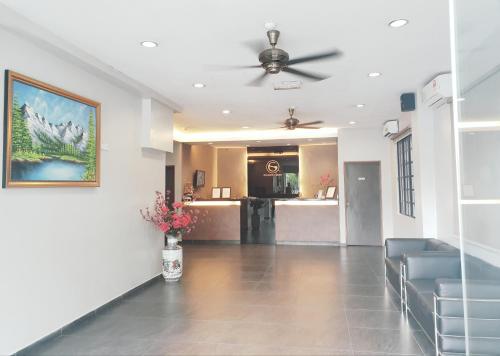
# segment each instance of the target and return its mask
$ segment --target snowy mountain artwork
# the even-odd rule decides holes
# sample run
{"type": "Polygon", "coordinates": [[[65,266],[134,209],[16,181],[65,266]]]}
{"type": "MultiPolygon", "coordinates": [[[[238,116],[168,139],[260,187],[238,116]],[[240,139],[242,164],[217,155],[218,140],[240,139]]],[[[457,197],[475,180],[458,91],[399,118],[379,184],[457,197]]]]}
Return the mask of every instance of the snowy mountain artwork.
{"type": "Polygon", "coordinates": [[[4,172],[3,187],[52,186],[99,186],[99,142],[100,104],[16,73],[6,71],[7,82],[5,131],[4,146],[4,172]]]}

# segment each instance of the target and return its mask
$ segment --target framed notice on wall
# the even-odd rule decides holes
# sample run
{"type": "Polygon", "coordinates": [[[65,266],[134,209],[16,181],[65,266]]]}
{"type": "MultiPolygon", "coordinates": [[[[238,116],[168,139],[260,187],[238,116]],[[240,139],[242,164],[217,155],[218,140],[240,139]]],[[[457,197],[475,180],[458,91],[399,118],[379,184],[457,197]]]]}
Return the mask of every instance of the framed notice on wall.
{"type": "Polygon", "coordinates": [[[222,197],[223,199],[227,199],[231,198],[231,188],[229,187],[223,187],[222,190],[222,197]]]}
{"type": "Polygon", "coordinates": [[[220,199],[221,197],[221,188],[217,187],[213,187],[212,190],[212,199],[220,199]]]}

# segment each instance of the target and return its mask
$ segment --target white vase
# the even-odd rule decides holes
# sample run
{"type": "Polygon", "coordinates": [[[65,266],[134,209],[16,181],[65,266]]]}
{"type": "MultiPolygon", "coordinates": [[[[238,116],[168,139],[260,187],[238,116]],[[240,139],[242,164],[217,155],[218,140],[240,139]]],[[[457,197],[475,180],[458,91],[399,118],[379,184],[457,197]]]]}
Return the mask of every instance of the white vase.
{"type": "Polygon", "coordinates": [[[162,274],[164,278],[167,282],[173,282],[177,281],[182,277],[183,263],[183,256],[182,247],[177,244],[178,240],[176,236],[171,235],[167,235],[167,245],[162,252],[162,274]]]}

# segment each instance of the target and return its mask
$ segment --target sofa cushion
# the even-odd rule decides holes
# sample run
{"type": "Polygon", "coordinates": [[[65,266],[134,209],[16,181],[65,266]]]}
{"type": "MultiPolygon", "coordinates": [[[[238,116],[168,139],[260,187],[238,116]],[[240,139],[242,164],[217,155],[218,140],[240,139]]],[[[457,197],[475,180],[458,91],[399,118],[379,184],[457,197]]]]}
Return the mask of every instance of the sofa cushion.
{"type": "Polygon", "coordinates": [[[432,238],[426,240],[425,250],[430,251],[434,251],[438,250],[441,245],[446,244],[442,241],[437,239],[432,238]]]}
{"type": "Polygon", "coordinates": [[[416,279],[407,282],[407,286],[412,288],[416,290],[419,293],[434,293],[435,287],[435,280],[431,279],[416,279]]]}
{"type": "Polygon", "coordinates": [[[446,243],[443,243],[438,246],[437,245],[436,251],[450,252],[454,252],[458,254],[459,254],[460,250],[455,247],[446,243]]]}
{"type": "Polygon", "coordinates": [[[415,280],[407,281],[406,285],[407,295],[407,302],[412,314],[417,320],[428,335],[432,337],[434,334],[434,320],[433,316],[434,302],[433,298],[434,284],[434,280],[425,280],[415,280]]]}
{"type": "Polygon", "coordinates": [[[387,258],[385,259],[387,278],[389,282],[397,293],[400,294],[400,258],[387,258]]]}
{"type": "Polygon", "coordinates": [[[425,251],[426,239],[420,238],[389,238],[391,239],[386,239],[385,243],[386,253],[386,257],[393,258],[399,258],[403,254],[409,252],[425,251]]]}

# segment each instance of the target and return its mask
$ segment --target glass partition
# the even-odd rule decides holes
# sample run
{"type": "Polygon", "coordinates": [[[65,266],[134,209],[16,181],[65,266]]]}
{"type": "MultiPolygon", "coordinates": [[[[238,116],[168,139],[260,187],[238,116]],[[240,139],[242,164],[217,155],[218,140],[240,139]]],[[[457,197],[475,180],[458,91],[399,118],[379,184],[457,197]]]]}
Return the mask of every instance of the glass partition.
{"type": "Polygon", "coordinates": [[[454,121],[460,225],[461,257],[461,281],[444,281],[437,293],[442,299],[437,309],[439,327],[438,350],[471,355],[480,354],[492,355],[500,353],[500,267],[500,192],[500,0],[450,0],[454,99],[454,121]]]}

